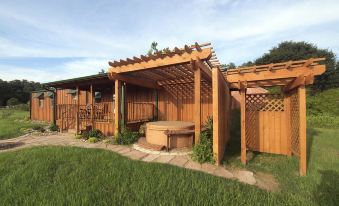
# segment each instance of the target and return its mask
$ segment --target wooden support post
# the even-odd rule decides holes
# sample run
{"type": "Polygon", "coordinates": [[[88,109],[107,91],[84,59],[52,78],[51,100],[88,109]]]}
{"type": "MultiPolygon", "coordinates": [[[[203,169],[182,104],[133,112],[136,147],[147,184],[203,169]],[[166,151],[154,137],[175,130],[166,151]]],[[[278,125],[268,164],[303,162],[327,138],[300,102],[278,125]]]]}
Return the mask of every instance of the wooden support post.
{"type": "Polygon", "coordinates": [[[246,136],[246,100],[246,89],[241,89],[243,90],[240,90],[241,99],[240,103],[241,111],[241,161],[244,165],[245,164],[247,163],[246,156],[246,136]]]}
{"type": "Polygon", "coordinates": [[[307,156],[306,135],[306,101],[305,86],[303,85],[298,88],[299,104],[299,130],[299,134],[300,154],[300,158],[299,162],[300,168],[300,175],[304,176],[305,174],[306,176],[307,165],[307,161],[306,154],[307,156]]]}
{"type": "Polygon", "coordinates": [[[76,134],[78,135],[80,133],[79,126],[79,103],[80,99],[79,96],[80,98],[79,92],[80,94],[79,87],[79,86],[76,87],[77,93],[77,103],[76,118],[76,134]]]}
{"type": "Polygon", "coordinates": [[[286,154],[287,156],[291,156],[292,154],[292,149],[291,140],[292,136],[291,131],[291,105],[290,94],[286,93],[284,95],[284,109],[286,125],[286,137],[282,137],[285,138],[286,138],[287,146],[286,150],[286,154]]]}
{"type": "Polygon", "coordinates": [[[220,164],[219,155],[219,140],[220,136],[219,131],[219,125],[223,123],[219,122],[219,107],[223,106],[218,102],[220,102],[219,89],[223,89],[219,87],[218,73],[218,69],[213,67],[212,72],[212,108],[213,114],[212,112],[213,124],[213,153],[214,157],[216,160],[216,164],[218,165],[220,164]]]}
{"type": "Polygon", "coordinates": [[[93,90],[93,86],[91,83],[90,88],[91,102],[91,121],[92,129],[93,129],[95,128],[94,123],[94,99],[93,90]]]}
{"type": "Polygon", "coordinates": [[[114,135],[118,135],[120,128],[120,107],[120,99],[121,93],[120,95],[121,87],[121,82],[119,80],[115,80],[115,101],[114,118],[114,124],[115,126],[114,131],[114,135]]]}
{"type": "Polygon", "coordinates": [[[158,121],[158,90],[156,89],[154,90],[155,100],[155,114],[154,117],[155,115],[154,120],[157,121],[158,121]]]}
{"type": "Polygon", "coordinates": [[[124,128],[125,126],[125,87],[126,89],[124,81],[121,86],[121,128],[124,128]]]}
{"type": "Polygon", "coordinates": [[[195,61],[191,61],[191,65],[194,71],[194,109],[195,131],[195,144],[196,144],[200,141],[201,123],[201,70],[198,66],[197,68],[195,61]]]}

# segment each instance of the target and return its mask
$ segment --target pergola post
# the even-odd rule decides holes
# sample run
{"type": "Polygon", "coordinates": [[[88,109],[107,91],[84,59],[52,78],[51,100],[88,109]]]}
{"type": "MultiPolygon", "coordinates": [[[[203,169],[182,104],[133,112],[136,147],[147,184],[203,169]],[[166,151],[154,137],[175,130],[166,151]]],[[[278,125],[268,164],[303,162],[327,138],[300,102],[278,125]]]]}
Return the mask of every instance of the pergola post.
{"type": "Polygon", "coordinates": [[[246,119],[246,88],[244,88],[240,90],[241,102],[240,100],[241,118],[241,161],[244,165],[245,164],[247,163],[246,156],[246,119]]]}
{"type": "Polygon", "coordinates": [[[92,129],[94,129],[94,101],[93,90],[93,86],[91,83],[90,88],[91,102],[91,121],[92,129]]]}
{"type": "Polygon", "coordinates": [[[199,143],[200,139],[201,125],[201,70],[200,68],[196,66],[196,62],[195,61],[191,61],[191,65],[194,71],[194,111],[195,129],[195,144],[199,143]]]}
{"type": "Polygon", "coordinates": [[[115,80],[115,101],[114,118],[114,135],[118,135],[118,134],[120,131],[120,122],[121,104],[120,106],[121,100],[121,82],[119,80],[115,80]]]}
{"type": "Polygon", "coordinates": [[[122,83],[121,86],[121,117],[122,115],[121,120],[121,127],[124,128],[125,126],[125,93],[126,87],[125,83],[122,83]]]}
{"type": "Polygon", "coordinates": [[[292,155],[291,134],[291,101],[290,94],[286,93],[284,95],[284,108],[286,123],[286,137],[287,143],[286,154],[287,156],[291,156],[292,155]]]}
{"type": "Polygon", "coordinates": [[[79,95],[80,91],[79,90],[79,86],[76,87],[77,93],[77,105],[76,120],[76,134],[79,134],[79,101],[80,103],[79,95]]]}
{"type": "Polygon", "coordinates": [[[307,152],[306,141],[306,100],[305,87],[306,86],[302,85],[298,88],[299,104],[299,134],[300,158],[299,162],[300,170],[300,175],[304,176],[305,174],[306,176],[307,165],[307,161],[306,156],[307,152]]]}

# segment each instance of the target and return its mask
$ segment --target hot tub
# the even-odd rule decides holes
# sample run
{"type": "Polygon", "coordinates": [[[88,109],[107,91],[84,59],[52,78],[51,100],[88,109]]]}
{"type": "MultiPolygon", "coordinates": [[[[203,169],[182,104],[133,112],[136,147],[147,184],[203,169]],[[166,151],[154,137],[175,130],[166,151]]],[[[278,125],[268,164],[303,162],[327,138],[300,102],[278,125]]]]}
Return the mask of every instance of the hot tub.
{"type": "MultiPolygon", "coordinates": [[[[167,146],[167,136],[165,133],[165,131],[169,130],[173,131],[194,130],[194,123],[190,122],[180,121],[159,121],[155,122],[150,122],[146,124],[146,141],[151,144],[158,145],[167,146]]],[[[192,147],[193,141],[193,135],[191,134],[175,134],[177,135],[172,135],[170,139],[170,148],[183,148],[188,147],[188,148],[192,147]]]]}

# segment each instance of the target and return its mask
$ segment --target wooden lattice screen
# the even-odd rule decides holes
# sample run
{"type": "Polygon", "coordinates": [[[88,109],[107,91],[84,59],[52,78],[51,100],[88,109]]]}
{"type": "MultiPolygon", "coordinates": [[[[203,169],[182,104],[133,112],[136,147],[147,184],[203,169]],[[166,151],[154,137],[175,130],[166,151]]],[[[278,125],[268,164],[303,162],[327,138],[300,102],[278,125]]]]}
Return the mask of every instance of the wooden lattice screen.
{"type": "Polygon", "coordinates": [[[299,104],[299,100],[298,89],[294,89],[290,94],[291,113],[290,117],[291,133],[291,150],[293,154],[299,156],[300,154],[300,145],[299,129],[300,119],[299,104]]]}
{"type": "Polygon", "coordinates": [[[288,143],[286,131],[286,125],[285,102],[283,94],[247,94],[245,101],[246,102],[245,107],[246,112],[245,117],[245,134],[246,148],[253,151],[267,152],[271,153],[282,154],[286,154],[287,150],[286,148],[288,143]]]}

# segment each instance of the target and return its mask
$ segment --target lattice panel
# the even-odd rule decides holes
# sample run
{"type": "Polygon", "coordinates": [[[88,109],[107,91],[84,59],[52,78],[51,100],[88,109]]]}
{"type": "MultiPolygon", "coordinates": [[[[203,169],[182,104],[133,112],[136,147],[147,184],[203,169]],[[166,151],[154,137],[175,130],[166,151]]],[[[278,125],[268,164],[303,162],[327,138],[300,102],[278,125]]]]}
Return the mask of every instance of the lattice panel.
{"type": "Polygon", "coordinates": [[[299,121],[299,98],[298,91],[296,88],[291,94],[290,100],[291,102],[291,121],[290,119],[291,127],[291,149],[294,154],[299,156],[300,154],[300,149],[299,138],[300,140],[299,133],[299,126],[300,122],[299,121]]]}
{"type": "Polygon", "coordinates": [[[279,94],[247,94],[246,97],[246,111],[284,111],[284,99],[283,95],[279,94]]]}
{"type": "Polygon", "coordinates": [[[258,133],[256,125],[259,120],[258,117],[258,112],[252,111],[248,111],[250,112],[246,112],[245,119],[246,117],[246,126],[245,130],[246,142],[246,147],[252,150],[257,147],[257,144],[256,139],[258,138],[257,135],[258,133]]]}

